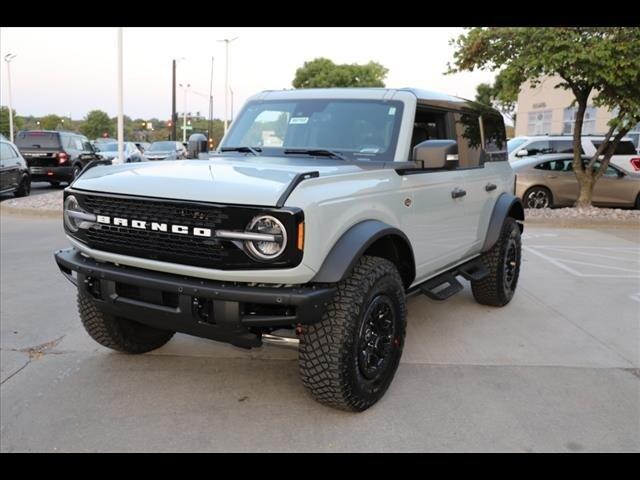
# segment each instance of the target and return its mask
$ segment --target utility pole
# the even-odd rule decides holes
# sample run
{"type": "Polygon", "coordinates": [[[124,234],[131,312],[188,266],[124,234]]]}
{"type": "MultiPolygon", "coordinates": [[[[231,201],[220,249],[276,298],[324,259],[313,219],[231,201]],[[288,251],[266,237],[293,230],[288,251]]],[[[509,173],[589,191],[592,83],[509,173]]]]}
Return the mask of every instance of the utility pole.
{"type": "Polygon", "coordinates": [[[10,133],[10,137],[9,139],[12,143],[14,140],[13,115],[12,103],[11,88],[11,80],[10,63],[16,56],[16,54],[8,53],[4,58],[7,63],[8,87],[8,99],[9,113],[10,133]]]}
{"type": "Polygon", "coordinates": [[[118,106],[117,130],[118,139],[118,155],[120,163],[124,163],[124,140],[123,107],[123,31],[122,27],[118,27],[118,59],[117,57],[118,91],[117,100],[118,106]]]}
{"type": "Polygon", "coordinates": [[[227,133],[228,125],[228,108],[229,86],[228,82],[229,78],[229,56],[228,52],[229,44],[237,39],[239,37],[234,37],[233,39],[229,39],[217,40],[225,43],[225,107],[224,130],[225,135],[227,133]]]}

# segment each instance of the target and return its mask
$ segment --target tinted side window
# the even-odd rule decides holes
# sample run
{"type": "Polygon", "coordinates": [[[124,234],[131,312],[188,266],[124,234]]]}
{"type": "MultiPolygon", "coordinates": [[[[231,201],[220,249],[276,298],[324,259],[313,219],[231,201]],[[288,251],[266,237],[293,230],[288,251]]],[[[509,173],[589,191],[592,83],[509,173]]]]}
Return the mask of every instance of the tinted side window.
{"type": "MultiPolygon", "coordinates": [[[[636,150],[634,144],[630,141],[621,141],[616,148],[613,155],[636,155],[636,150]]],[[[602,141],[593,141],[593,144],[596,149],[602,144],[602,141]]]]}
{"type": "Polygon", "coordinates": [[[502,117],[498,115],[484,114],[481,116],[484,138],[484,150],[486,154],[484,161],[505,161],[508,159],[506,142],[506,133],[502,117]]]}
{"type": "Polygon", "coordinates": [[[482,145],[480,125],[480,116],[470,113],[454,113],[455,127],[458,146],[459,168],[468,168],[477,167],[482,164],[482,145]]]}
{"type": "Polygon", "coordinates": [[[9,144],[4,143],[0,143],[0,160],[3,161],[11,159],[17,156],[9,144]]]}
{"type": "Polygon", "coordinates": [[[551,149],[550,142],[548,141],[537,141],[523,147],[525,149],[528,151],[528,155],[534,155],[550,153],[551,149]]]}
{"type": "MultiPolygon", "coordinates": [[[[553,153],[573,153],[573,145],[572,140],[555,140],[551,142],[551,146],[550,151],[553,153]]],[[[581,154],[585,154],[582,148],[580,150],[581,154]]]]}

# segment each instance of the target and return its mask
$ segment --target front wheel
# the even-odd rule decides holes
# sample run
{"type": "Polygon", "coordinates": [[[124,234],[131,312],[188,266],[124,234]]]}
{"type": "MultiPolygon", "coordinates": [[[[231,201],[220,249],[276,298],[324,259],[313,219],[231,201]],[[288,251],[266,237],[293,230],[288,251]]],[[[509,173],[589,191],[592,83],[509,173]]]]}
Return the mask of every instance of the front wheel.
{"type": "Polygon", "coordinates": [[[30,195],[31,187],[31,180],[29,176],[25,174],[22,178],[22,179],[18,188],[14,193],[15,198],[16,197],[23,197],[28,196],[30,195]]]}
{"type": "Polygon", "coordinates": [[[118,351],[135,354],[145,353],[156,349],[167,343],[173,336],[175,332],[164,330],[141,324],[131,320],[106,314],[97,308],[94,299],[88,295],[79,292],[77,300],[80,319],[88,334],[98,343],[108,348],[118,351]]]}
{"type": "Polygon", "coordinates": [[[319,323],[304,327],[300,338],[299,357],[299,367],[302,380],[315,399],[324,404],[349,411],[362,411],[372,406],[384,395],[394,376],[402,354],[406,328],[406,303],[403,283],[397,269],[389,260],[365,255],[357,264],[348,278],[338,284],[337,291],[319,323]]]}
{"type": "Polygon", "coordinates": [[[521,261],[521,235],[520,228],[513,218],[507,217],[503,225],[499,239],[491,249],[483,255],[482,260],[489,273],[484,279],[471,282],[472,292],[476,301],[481,304],[495,306],[503,306],[510,302],[515,292],[519,276],[521,261]]]}

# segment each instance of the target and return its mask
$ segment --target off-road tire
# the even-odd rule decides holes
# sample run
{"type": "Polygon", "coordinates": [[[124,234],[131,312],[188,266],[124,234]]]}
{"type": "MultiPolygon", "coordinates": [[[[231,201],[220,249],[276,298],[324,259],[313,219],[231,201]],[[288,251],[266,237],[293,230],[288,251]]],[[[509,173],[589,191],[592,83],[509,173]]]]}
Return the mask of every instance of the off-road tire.
{"type": "Polygon", "coordinates": [[[316,400],[329,406],[349,411],[362,411],[372,406],[383,396],[390,384],[397,369],[403,349],[406,327],[406,302],[403,282],[394,264],[384,258],[365,256],[359,260],[348,278],[338,284],[336,293],[327,306],[321,321],[314,325],[304,326],[300,337],[299,356],[299,368],[302,381],[316,400]],[[391,340],[385,343],[388,353],[378,377],[367,379],[363,374],[359,355],[362,338],[367,327],[365,314],[378,304],[382,298],[392,316],[393,331],[390,335],[391,340]]]}
{"type": "Polygon", "coordinates": [[[475,299],[479,304],[494,306],[504,306],[511,300],[517,285],[521,263],[521,235],[520,228],[513,218],[507,217],[503,225],[499,239],[491,249],[483,255],[482,260],[488,271],[488,275],[482,280],[471,282],[472,292],[475,299]],[[513,258],[506,258],[512,254],[510,250],[511,245],[515,250],[513,258]],[[506,265],[510,262],[515,262],[515,265],[506,265]],[[510,275],[507,268],[513,268],[510,275]],[[507,280],[511,277],[511,281],[506,281],[505,276],[507,280]]]}
{"type": "Polygon", "coordinates": [[[137,354],[145,353],[156,349],[167,343],[173,336],[175,332],[155,328],[126,319],[106,314],[96,308],[95,300],[89,296],[79,292],[77,299],[79,313],[83,326],[91,337],[100,344],[108,348],[122,352],[137,354]]]}
{"type": "Polygon", "coordinates": [[[31,187],[31,183],[28,175],[24,174],[22,178],[20,183],[19,188],[14,191],[14,196],[17,197],[25,197],[30,195],[31,187]]]}

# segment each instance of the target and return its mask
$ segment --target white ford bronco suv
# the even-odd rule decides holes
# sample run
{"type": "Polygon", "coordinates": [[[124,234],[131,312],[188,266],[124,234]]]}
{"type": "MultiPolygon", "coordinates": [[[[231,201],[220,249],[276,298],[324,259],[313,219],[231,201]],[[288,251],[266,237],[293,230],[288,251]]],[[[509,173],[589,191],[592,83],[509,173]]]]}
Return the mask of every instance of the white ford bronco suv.
{"type": "Polygon", "coordinates": [[[405,337],[408,293],[421,293],[441,301],[463,289],[459,276],[470,281],[474,298],[484,305],[503,306],[511,300],[519,277],[524,209],[514,192],[515,178],[508,161],[503,120],[498,111],[466,100],[416,89],[313,89],[263,92],[249,99],[210,159],[102,166],[86,169],[64,192],[64,227],[72,248],[54,253],[59,269],[77,286],[80,318],[89,335],[102,345],[123,352],[142,353],[157,349],[179,332],[251,348],[266,342],[297,345],[300,373],[304,384],[318,401],[344,410],[363,411],[378,401],[389,387],[401,358],[405,337]]]}

